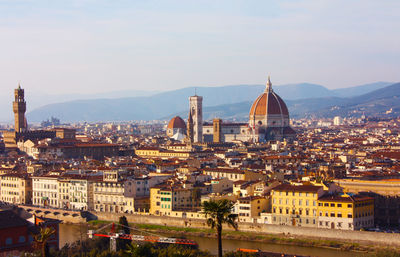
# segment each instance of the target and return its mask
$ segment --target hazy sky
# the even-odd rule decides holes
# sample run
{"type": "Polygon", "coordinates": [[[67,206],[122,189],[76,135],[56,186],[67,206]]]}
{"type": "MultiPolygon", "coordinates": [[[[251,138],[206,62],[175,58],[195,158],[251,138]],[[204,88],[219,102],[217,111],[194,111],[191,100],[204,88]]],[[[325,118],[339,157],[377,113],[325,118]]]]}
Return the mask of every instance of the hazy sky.
{"type": "Polygon", "coordinates": [[[24,89],[57,93],[83,93],[133,89],[146,90],[165,90],[193,86],[214,86],[236,84],[264,84],[269,73],[274,84],[305,82],[316,83],[332,88],[343,87],[379,81],[400,81],[400,0],[365,0],[263,1],[182,0],[178,1],[126,0],[93,0],[59,1],[55,0],[41,1],[0,0],[0,90],[11,93],[20,80],[24,89]]]}

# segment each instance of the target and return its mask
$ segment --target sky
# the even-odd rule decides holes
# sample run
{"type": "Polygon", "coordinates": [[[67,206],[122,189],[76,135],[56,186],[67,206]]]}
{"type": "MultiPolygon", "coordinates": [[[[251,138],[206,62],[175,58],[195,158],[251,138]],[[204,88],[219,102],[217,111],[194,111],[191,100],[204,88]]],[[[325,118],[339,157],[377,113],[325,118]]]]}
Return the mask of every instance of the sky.
{"type": "Polygon", "coordinates": [[[0,0],[0,93],[12,94],[19,82],[26,91],[44,92],[52,94],[78,93],[85,94],[122,90],[151,90],[162,91],[193,86],[216,86],[242,84],[264,84],[269,74],[274,85],[306,82],[319,84],[329,88],[339,88],[381,81],[400,82],[400,0],[317,0],[292,1],[212,0],[145,0],[71,0],[67,1],[49,0],[0,0]]]}

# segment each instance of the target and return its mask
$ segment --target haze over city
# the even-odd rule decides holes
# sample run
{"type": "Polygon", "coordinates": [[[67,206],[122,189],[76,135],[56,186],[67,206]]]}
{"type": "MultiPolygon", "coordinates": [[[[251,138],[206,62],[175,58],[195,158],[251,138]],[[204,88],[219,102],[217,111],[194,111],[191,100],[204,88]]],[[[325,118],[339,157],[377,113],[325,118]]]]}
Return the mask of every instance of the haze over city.
{"type": "Polygon", "coordinates": [[[211,257],[277,256],[294,257],[318,256],[329,257],[400,257],[400,37],[399,0],[326,0],[244,1],[108,0],[0,0],[0,256],[163,257],[172,256],[211,257]]]}
{"type": "Polygon", "coordinates": [[[305,82],[320,84],[330,88],[339,88],[380,81],[399,81],[400,53],[400,22],[398,18],[399,1],[203,1],[2,1],[0,3],[1,75],[1,94],[8,94],[20,83],[29,92],[41,92],[50,94],[81,93],[87,94],[120,90],[148,90],[163,91],[191,86],[216,86],[238,84],[264,84],[268,73],[273,76],[275,85],[305,82]]]}

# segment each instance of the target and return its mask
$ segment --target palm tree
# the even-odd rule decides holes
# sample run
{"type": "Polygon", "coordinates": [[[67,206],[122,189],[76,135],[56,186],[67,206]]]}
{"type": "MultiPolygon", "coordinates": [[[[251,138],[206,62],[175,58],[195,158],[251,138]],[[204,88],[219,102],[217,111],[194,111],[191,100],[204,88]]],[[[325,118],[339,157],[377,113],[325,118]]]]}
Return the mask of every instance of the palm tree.
{"type": "Polygon", "coordinates": [[[234,205],[232,201],[225,199],[220,200],[216,201],[212,200],[203,202],[203,212],[207,218],[207,223],[212,229],[216,229],[218,242],[218,257],[222,257],[222,227],[225,222],[227,224],[235,229],[237,229],[238,226],[236,222],[237,215],[232,213],[233,205],[234,205]]]}
{"type": "Polygon", "coordinates": [[[55,232],[55,229],[51,227],[41,227],[40,230],[39,234],[35,235],[34,238],[34,239],[38,246],[42,247],[41,248],[42,253],[42,257],[46,257],[49,256],[47,249],[47,242],[50,238],[55,232]]]}

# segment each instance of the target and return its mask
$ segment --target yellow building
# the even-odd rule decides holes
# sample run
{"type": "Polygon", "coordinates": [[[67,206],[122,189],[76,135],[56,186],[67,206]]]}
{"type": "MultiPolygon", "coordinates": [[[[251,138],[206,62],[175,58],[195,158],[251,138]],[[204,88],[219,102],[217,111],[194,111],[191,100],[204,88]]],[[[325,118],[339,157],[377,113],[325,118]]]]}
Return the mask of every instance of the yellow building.
{"type": "Polygon", "coordinates": [[[334,182],[343,188],[343,192],[347,193],[349,192],[355,194],[361,194],[370,196],[374,198],[375,208],[375,225],[386,227],[400,227],[400,180],[398,179],[367,180],[357,179],[341,179],[334,182]]]}
{"type": "Polygon", "coordinates": [[[0,200],[12,204],[31,204],[32,198],[32,179],[26,174],[7,174],[0,176],[0,200]]]}
{"type": "Polygon", "coordinates": [[[276,187],[271,190],[272,202],[272,224],[291,225],[296,226],[317,227],[318,216],[317,215],[317,204],[318,198],[324,194],[323,188],[322,186],[302,185],[294,186],[296,185],[283,184],[276,187]]]}
{"type": "Polygon", "coordinates": [[[357,195],[344,195],[325,195],[318,199],[318,227],[321,228],[340,229],[345,230],[358,230],[362,228],[374,227],[374,200],[372,197],[357,195]]]}
{"type": "Polygon", "coordinates": [[[193,200],[193,191],[197,189],[188,189],[181,187],[177,185],[172,186],[163,184],[152,187],[150,190],[150,213],[156,215],[177,216],[173,213],[177,211],[184,212],[188,212],[199,209],[200,205],[200,194],[197,200],[193,200]]]}

